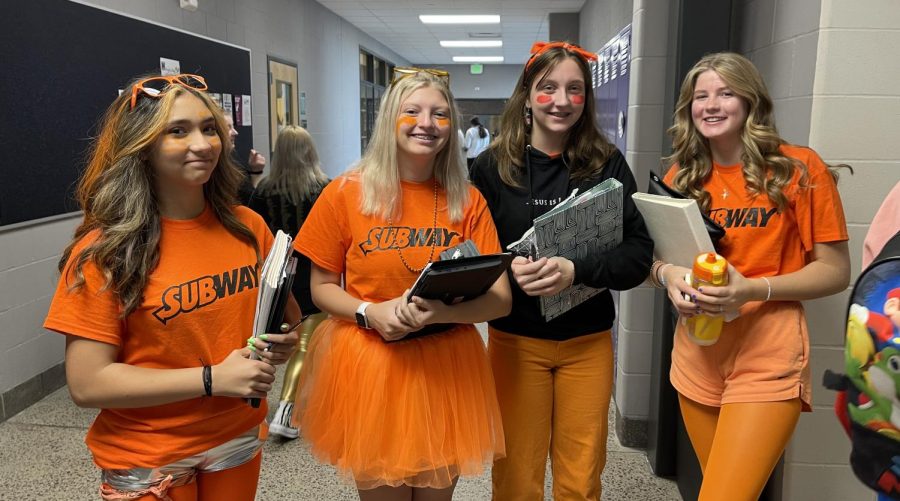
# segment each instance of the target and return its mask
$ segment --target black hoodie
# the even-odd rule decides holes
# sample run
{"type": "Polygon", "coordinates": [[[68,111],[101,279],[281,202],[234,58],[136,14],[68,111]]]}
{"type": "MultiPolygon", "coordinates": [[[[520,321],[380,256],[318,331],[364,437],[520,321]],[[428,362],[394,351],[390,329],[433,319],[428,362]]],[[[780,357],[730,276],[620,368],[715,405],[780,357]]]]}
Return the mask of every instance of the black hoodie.
{"type": "MultiPolygon", "coordinates": [[[[618,247],[605,253],[595,252],[573,261],[575,266],[575,282],[598,288],[625,290],[638,286],[648,276],[652,260],[653,244],[644,222],[631,197],[636,191],[636,182],[622,154],[617,149],[608,159],[598,177],[578,182],[569,179],[569,170],[562,155],[551,157],[528,146],[526,171],[519,181],[523,188],[510,187],[501,180],[492,150],[484,151],[472,164],[471,181],[481,191],[487,202],[498,230],[499,239],[503,248],[520,238],[533,224],[533,219],[545,213],[567,196],[576,187],[581,193],[609,178],[615,178],[623,184],[623,241],[618,247]]],[[[510,274],[510,281],[513,293],[513,305],[510,315],[491,321],[490,325],[502,331],[529,337],[561,341],[611,328],[615,317],[615,308],[609,290],[605,290],[550,322],[546,322],[540,312],[539,298],[525,295],[510,274]]]]}

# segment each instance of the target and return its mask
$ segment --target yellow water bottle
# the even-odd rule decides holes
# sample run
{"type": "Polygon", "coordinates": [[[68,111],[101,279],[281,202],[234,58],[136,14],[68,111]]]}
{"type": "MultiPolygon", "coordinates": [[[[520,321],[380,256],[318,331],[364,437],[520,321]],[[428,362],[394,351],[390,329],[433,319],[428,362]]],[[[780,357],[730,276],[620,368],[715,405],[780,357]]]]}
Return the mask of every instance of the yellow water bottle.
{"type": "MultiPolygon", "coordinates": [[[[702,286],[722,286],[728,284],[727,262],[722,256],[714,252],[700,253],[694,260],[691,275],[691,286],[696,289],[702,286]]],[[[718,341],[723,326],[724,318],[721,314],[716,315],[698,314],[687,320],[687,332],[692,341],[703,346],[712,345],[718,341]]]]}

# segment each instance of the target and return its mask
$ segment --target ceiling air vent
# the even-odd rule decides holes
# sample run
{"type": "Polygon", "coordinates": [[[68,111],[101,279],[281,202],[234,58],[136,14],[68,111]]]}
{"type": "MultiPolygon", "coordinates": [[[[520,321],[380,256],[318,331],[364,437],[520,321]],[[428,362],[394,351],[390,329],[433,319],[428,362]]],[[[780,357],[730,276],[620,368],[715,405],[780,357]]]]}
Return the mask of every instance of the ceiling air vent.
{"type": "Polygon", "coordinates": [[[496,32],[469,32],[468,34],[469,38],[478,39],[496,39],[501,38],[501,34],[496,32]]]}

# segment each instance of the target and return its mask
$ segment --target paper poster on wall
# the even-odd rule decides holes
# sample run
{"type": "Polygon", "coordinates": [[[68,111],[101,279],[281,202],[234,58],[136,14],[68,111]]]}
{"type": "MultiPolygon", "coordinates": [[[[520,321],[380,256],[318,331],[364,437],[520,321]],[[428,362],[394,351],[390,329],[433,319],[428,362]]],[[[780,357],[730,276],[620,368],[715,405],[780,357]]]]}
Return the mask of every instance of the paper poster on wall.
{"type": "MultiPolygon", "coordinates": [[[[233,108],[232,95],[227,93],[222,93],[222,104],[224,112],[228,115],[231,115],[233,118],[233,108]]],[[[237,121],[234,122],[237,123],[237,121]]]]}
{"type": "Polygon", "coordinates": [[[234,121],[235,125],[243,125],[242,108],[242,100],[240,95],[234,95],[233,99],[234,121]]]}
{"type": "Polygon", "coordinates": [[[180,68],[180,61],[177,60],[160,57],[160,71],[162,76],[171,75],[176,75],[181,73],[180,68]]]}
{"type": "Polygon", "coordinates": [[[209,97],[221,108],[223,108],[222,101],[222,97],[221,93],[208,93],[209,97]]]}
{"type": "Polygon", "coordinates": [[[305,115],[306,113],[306,93],[304,92],[300,92],[299,109],[299,114],[301,115],[305,115]]]}
{"type": "Polygon", "coordinates": [[[251,126],[252,115],[251,108],[251,96],[247,95],[242,95],[242,118],[241,123],[245,126],[251,126]]]}

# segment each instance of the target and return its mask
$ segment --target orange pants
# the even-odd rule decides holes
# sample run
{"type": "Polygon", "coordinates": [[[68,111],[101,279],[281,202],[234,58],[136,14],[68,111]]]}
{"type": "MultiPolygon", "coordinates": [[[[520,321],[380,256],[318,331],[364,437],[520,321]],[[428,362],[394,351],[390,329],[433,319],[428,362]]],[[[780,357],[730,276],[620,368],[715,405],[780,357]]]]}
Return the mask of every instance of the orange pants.
{"type": "Polygon", "coordinates": [[[493,467],[493,499],[499,501],[543,501],[545,471],[548,451],[551,459],[554,500],[601,500],[601,474],[606,462],[606,444],[608,429],[608,412],[611,396],[613,359],[610,331],[595,333],[560,342],[513,335],[490,328],[489,350],[506,441],[506,458],[496,461],[493,467]]]}
{"type": "Polygon", "coordinates": [[[756,501],[793,433],[801,411],[801,401],[798,397],[790,400],[723,404],[721,408],[703,405],[679,394],[680,407],[688,434],[703,471],[703,479],[698,501],[756,501]]]}

